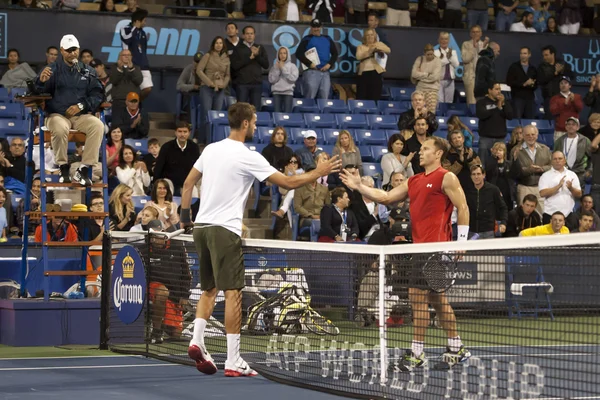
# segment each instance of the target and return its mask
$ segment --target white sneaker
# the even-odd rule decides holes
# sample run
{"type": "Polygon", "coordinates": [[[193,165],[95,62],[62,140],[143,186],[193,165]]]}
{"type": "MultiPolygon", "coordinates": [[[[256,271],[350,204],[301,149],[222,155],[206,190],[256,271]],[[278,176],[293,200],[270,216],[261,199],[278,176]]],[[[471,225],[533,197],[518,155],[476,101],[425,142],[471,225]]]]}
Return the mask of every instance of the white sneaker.
{"type": "Polygon", "coordinates": [[[209,353],[208,353],[204,344],[196,343],[190,343],[188,350],[188,356],[195,361],[197,370],[205,374],[214,374],[217,372],[217,368],[212,358],[209,353]]]}
{"type": "Polygon", "coordinates": [[[231,363],[228,359],[225,363],[225,368],[224,375],[228,377],[253,377],[258,375],[258,373],[252,369],[250,367],[240,356],[235,363],[231,363]]]}

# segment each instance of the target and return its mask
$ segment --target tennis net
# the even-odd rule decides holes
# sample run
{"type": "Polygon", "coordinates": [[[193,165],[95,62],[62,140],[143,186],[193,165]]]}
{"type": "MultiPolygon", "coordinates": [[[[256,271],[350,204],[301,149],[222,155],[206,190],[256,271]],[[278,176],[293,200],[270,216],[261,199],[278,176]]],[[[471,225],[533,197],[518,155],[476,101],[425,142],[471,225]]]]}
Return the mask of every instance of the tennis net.
{"type": "MultiPolygon", "coordinates": [[[[241,355],[260,374],[275,381],[356,398],[473,399],[541,399],[596,398],[600,393],[600,293],[600,234],[587,234],[430,244],[381,246],[254,240],[244,241],[245,287],[242,293],[242,328],[241,355]],[[409,294],[409,288],[424,285],[422,273],[441,254],[445,270],[438,280],[454,279],[453,285],[441,295],[435,294],[425,298],[425,310],[411,307],[420,292],[409,294]],[[405,352],[413,347],[413,331],[426,325],[427,331],[424,342],[425,366],[403,372],[405,352]],[[454,314],[459,337],[472,356],[465,362],[454,365],[455,359],[447,355],[458,342],[451,329],[454,314]],[[443,306],[445,297],[453,308],[453,313],[443,306]]],[[[187,355],[188,343],[193,334],[194,307],[200,297],[198,258],[191,235],[139,235],[120,234],[105,238],[103,278],[103,343],[113,351],[145,355],[185,364],[195,364],[187,355]],[[132,247],[139,255],[144,272],[132,258],[132,247]],[[160,301],[162,284],[169,291],[163,295],[169,302],[160,301]]],[[[220,370],[228,354],[224,323],[224,295],[219,292],[214,312],[205,331],[205,342],[220,370]]]]}

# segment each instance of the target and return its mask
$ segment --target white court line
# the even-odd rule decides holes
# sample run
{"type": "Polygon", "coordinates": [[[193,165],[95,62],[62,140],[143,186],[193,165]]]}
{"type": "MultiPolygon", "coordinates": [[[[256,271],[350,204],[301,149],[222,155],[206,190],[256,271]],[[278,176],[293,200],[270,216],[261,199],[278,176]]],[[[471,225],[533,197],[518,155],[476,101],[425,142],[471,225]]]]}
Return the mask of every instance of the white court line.
{"type": "Polygon", "coordinates": [[[588,357],[592,357],[598,356],[598,354],[592,353],[558,353],[554,354],[538,353],[526,353],[528,354],[512,355],[501,354],[491,355],[486,355],[474,356],[477,358],[491,358],[514,357],[550,357],[550,356],[554,357],[575,356],[588,357]]]}
{"type": "MultiPolygon", "coordinates": [[[[587,396],[583,397],[569,397],[570,400],[585,400],[600,399],[600,396],[587,396]]],[[[522,399],[525,400],[565,400],[565,398],[561,397],[562,398],[554,397],[552,398],[540,398],[522,399]]]]}
{"type": "Polygon", "coordinates": [[[96,356],[63,356],[41,357],[30,357],[10,358],[12,357],[4,358],[0,358],[0,361],[21,360],[29,360],[29,359],[33,360],[54,359],[75,359],[98,358],[110,358],[133,357],[144,357],[139,355],[100,355],[96,356]]]}
{"type": "Polygon", "coordinates": [[[142,365],[138,364],[124,365],[107,365],[85,366],[63,366],[41,367],[34,367],[12,368],[0,368],[0,371],[23,371],[46,370],[58,370],[81,369],[89,369],[112,368],[130,368],[151,367],[180,366],[182,365],[171,363],[166,364],[154,364],[142,365]]]}

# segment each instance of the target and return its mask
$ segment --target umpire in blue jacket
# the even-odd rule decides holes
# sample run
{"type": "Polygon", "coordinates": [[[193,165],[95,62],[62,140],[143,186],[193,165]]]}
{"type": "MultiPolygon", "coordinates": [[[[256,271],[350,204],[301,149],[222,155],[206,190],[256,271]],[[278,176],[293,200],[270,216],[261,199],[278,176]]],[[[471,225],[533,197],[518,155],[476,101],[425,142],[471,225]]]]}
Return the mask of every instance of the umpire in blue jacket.
{"type": "Polygon", "coordinates": [[[56,162],[59,166],[61,174],[59,181],[65,183],[74,182],[86,187],[92,184],[88,173],[89,169],[98,163],[100,147],[104,130],[104,125],[94,114],[104,99],[104,87],[98,79],[94,68],[89,67],[78,61],[80,45],[77,39],[72,33],[61,38],[60,47],[62,58],[44,68],[36,80],[36,85],[40,91],[51,94],[53,98],[46,103],[46,110],[49,116],[45,124],[52,133],[52,146],[56,162]],[[81,166],[70,176],[67,156],[69,129],[78,130],[86,135],[85,147],[82,156],[81,166]]]}

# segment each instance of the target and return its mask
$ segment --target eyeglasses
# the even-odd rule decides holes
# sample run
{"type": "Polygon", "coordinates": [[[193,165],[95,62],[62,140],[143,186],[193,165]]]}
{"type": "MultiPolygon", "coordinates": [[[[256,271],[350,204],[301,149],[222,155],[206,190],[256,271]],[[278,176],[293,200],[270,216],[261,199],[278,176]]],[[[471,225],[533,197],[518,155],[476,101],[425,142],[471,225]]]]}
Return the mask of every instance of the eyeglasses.
{"type": "Polygon", "coordinates": [[[298,164],[298,161],[296,160],[290,160],[290,162],[288,163],[294,164],[298,164]]]}
{"type": "Polygon", "coordinates": [[[104,204],[104,202],[98,202],[94,203],[91,203],[91,206],[94,207],[99,206],[103,206],[104,204]]]}

